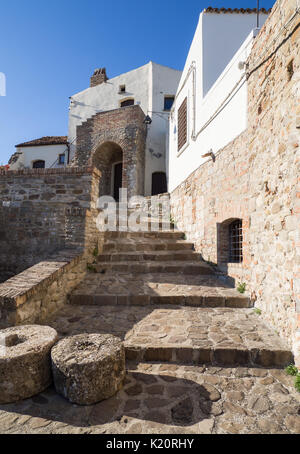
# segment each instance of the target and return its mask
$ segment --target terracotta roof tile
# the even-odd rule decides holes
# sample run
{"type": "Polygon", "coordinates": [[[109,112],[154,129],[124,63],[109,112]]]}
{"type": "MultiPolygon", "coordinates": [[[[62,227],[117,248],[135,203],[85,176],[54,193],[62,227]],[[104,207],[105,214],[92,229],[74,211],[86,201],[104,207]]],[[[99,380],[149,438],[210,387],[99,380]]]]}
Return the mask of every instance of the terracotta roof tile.
{"type": "Polygon", "coordinates": [[[68,142],[68,137],[66,136],[47,136],[37,139],[33,140],[23,143],[16,145],[17,148],[20,147],[40,146],[47,145],[54,145],[67,144],[68,142]]]}
{"type": "MultiPolygon", "coordinates": [[[[203,11],[206,13],[216,13],[221,14],[219,13],[230,14],[236,13],[239,14],[246,14],[257,13],[257,9],[256,8],[252,9],[248,8],[244,9],[245,8],[232,8],[234,9],[228,8],[223,8],[225,7],[219,8],[214,8],[210,6],[203,11]]],[[[258,10],[262,13],[268,14],[271,12],[271,8],[269,9],[262,8],[258,10]]]]}

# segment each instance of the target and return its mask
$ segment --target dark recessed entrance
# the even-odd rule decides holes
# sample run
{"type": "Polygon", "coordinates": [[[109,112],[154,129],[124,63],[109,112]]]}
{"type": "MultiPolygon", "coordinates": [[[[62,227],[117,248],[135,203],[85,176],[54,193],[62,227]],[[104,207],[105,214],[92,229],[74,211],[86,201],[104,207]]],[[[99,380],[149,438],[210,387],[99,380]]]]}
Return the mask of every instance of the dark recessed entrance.
{"type": "Polygon", "coordinates": [[[116,201],[119,201],[119,189],[122,188],[122,172],[123,168],[122,163],[118,163],[114,165],[114,197],[116,201]]]}
{"type": "Polygon", "coordinates": [[[168,192],[167,191],[167,183],[166,174],[163,172],[156,172],[152,174],[152,196],[164,193],[168,192]]]}

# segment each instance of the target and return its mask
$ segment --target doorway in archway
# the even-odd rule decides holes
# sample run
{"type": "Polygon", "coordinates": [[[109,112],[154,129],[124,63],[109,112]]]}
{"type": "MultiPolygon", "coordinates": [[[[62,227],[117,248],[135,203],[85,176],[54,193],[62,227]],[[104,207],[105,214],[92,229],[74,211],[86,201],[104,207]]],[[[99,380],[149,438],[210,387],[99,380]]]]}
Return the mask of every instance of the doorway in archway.
{"type": "Polygon", "coordinates": [[[118,201],[119,201],[119,191],[122,187],[122,180],[123,166],[122,162],[120,162],[113,165],[113,195],[115,200],[118,201]]]}

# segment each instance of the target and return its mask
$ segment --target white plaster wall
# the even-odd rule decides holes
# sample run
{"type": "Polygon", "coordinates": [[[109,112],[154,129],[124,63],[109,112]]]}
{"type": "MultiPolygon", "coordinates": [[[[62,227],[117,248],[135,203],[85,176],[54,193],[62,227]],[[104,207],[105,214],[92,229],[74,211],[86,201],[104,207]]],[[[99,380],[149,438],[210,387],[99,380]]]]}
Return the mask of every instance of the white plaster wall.
{"type": "Polygon", "coordinates": [[[33,146],[31,147],[19,147],[15,150],[22,153],[17,162],[9,167],[12,170],[17,170],[23,168],[32,168],[33,162],[39,160],[45,160],[45,168],[56,167],[63,167],[57,163],[53,165],[58,158],[60,154],[65,153],[65,163],[67,160],[67,146],[63,144],[61,145],[33,146]]]}
{"type": "Polygon", "coordinates": [[[76,127],[84,122],[98,112],[102,112],[119,108],[121,101],[130,98],[134,98],[135,103],[140,105],[144,112],[148,112],[149,100],[149,78],[151,75],[151,62],[142,67],[108,80],[107,82],[95,87],[90,87],[83,91],[72,96],[71,98],[69,116],[69,130],[68,135],[71,146],[71,159],[74,155],[76,142],[76,127]],[[126,93],[119,94],[119,89],[120,85],[126,85],[126,93]]]}
{"type": "Polygon", "coordinates": [[[212,122],[193,140],[192,136],[193,132],[197,134],[220,106],[242,76],[245,71],[238,68],[238,62],[246,60],[251,51],[254,35],[252,24],[256,25],[256,14],[245,15],[239,14],[221,14],[201,13],[198,24],[179,85],[173,110],[171,115],[170,124],[169,150],[167,158],[169,181],[169,191],[171,192],[180,184],[195,170],[208,159],[201,156],[211,150],[215,153],[222,148],[242,132],[247,126],[247,82],[242,83],[234,92],[230,100],[212,122]],[[178,109],[186,96],[188,100],[188,141],[178,154],[177,145],[177,123],[178,109]],[[233,57],[225,62],[219,45],[221,38],[225,40],[225,34],[233,35],[231,29],[239,17],[243,26],[237,27],[240,31],[240,44],[235,48],[238,38],[238,34],[231,41],[231,51],[226,54],[233,57]],[[221,66],[216,65],[214,69],[214,75],[208,61],[208,71],[205,65],[205,52],[207,57],[206,48],[210,48],[211,55],[215,55],[217,60],[223,61],[221,66]],[[207,32],[208,24],[218,37],[215,41],[211,41],[207,32]],[[205,80],[207,89],[209,80],[210,88],[205,95],[203,89],[205,80]],[[218,33],[219,21],[223,24],[222,33],[218,33]],[[223,72],[219,75],[219,70],[224,63],[223,72]],[[193,98],[195,94],[195,111],[193,107],[193,98]],[[252,16],[245,20],[243,16],[252,16]],[[246,40],[241,38],[244,32],[246,40]]]}
{"type": "MultiPolygon", "coordinates": [[[[215,153],[239,135],[247,126],[247,83],[244,77],[225,104],[223,104],[228,95],[246,72],[238,68],[238,62],[246,60],[251,51],[253,40],[253,33],[251,33],[204,98],[202,100],[196,85],[195,131],[196,137],[194,141],[192,137],[194,120],[192,76],[178,97],[170,123],[169,166],[169,188],[171,192],[195,170],[208,159],[201,156],[211,150],[215,153]],[[188,98],[188,141],[186,146],[178,152],[177,147],[177,111],[186,95],[188,98]],[[223,107],[218,114],[201,133],[200,131],[212,117],[222,104],[223,107]]],[[[196,60],[196,72],[199,64],[196,60]]]]}
{"type": "Polygon", "coordinates": [[[134,98],[135,104],[139,104],[145,114],[149,114],[153,121],[148,128],[148,134],[146,148],[145,191],[145,195],[150,195],[151,191],[152,173],[156,171],[166,171],[165,161],[166,157],[166,133],[168,126],[168,122],[163,118],[168,117],[163,114],[164,100],[164,95],[175,95],[182,72],[151,62],[149,63],[137,69],[108,80],[107,82],[97,86],[89,88],[72,96],[71,99],[69,115],[69,131],[68,135],[71,146],[71,159],[73,158],[76,147],[76,127],[98,112],[106,111],[119,108],[121,101],[130,98],[134,98]],[[119,89],[120,85],[126,85],[126,93],[119,94],[119,89]],[[152,113],[152,111],[157,111],[161,112],[161,116],[152,113]]]}
{"type": "MultiPolygon", "coordinates": [[[[257,22],[257,16],[255,13],[235,14],[202,13],[203,47],[203,95],[205,96],[208,91],[227,65],[251,31],[256,28],[257,22]]],[[[260,29],[269,15],[260,13],[260,22],[260,29]]]]}
{"type": "Polygon", "coordinates": [[[171,68],[154,63],[152,63],[152,95],[150,99],[149,111],[149,115],[152,119],[152,124],[148,128],[146,151],[145,191],[145,195],[151,195],[152,191],[152,173],[159,171],[166,172],[166,165],[167,153],[166,142],[169,125],[169,117],[170,113],[164,111],[164,100],[165,96],[175,96],[181,76],[182,72],[171,68]]]}

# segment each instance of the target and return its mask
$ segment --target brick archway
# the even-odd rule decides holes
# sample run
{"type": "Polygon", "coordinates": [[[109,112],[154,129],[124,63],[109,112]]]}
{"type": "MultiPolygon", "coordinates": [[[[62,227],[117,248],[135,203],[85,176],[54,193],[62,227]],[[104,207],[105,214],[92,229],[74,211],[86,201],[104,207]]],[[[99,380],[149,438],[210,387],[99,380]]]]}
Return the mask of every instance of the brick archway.
{"type": "MultiPolygon", "coordinates": [[[[75,154],[74,165],[79,167],[87,165],[97,167],[102,173],[104,167],[111,159],[115,159],[116,155],[120,156],[120,150],[122,151],[123,173],[122,186],[128,190],[128,196],[139,195],[144,195],[145,163],[145,150],[147,129],[144,123],[145,115],[140,106],[135,105],[110,111],[98,113],[77,128],[76,152],[75,154]]],[[[103,181],[100,187],[107,188],[107,175],[102,176],[103,181]]]]}
{"type": "MultiPolygon", "coordinates": [[[[99,188],[99,195],[110,195],[114,196],[114,168],[117,163],[122,163],[124,170],[123,159],[123,151],[121,147],[114,142],[105,142],[99,146],[95,152],[91,157],[92,161],[92,166],[97,168],[101,173],[99,188]]],[[[122,186],[127,184],[126,179],[126,175],[124,171],[122,174],[121,188],[122,186]]]]}

